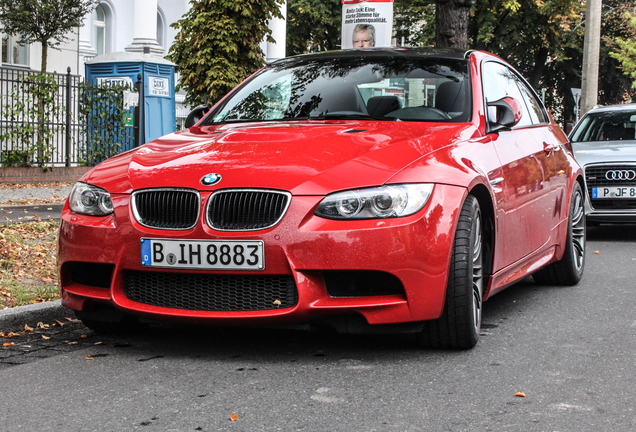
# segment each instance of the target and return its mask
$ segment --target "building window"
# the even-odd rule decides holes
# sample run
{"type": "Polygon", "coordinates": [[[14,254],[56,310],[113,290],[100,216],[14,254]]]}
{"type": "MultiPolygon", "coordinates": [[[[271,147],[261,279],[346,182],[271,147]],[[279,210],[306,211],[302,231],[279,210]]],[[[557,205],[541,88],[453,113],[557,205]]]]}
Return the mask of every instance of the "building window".
{"type": "Polygon", "coordinates": [[[10,35],[3,35],[2,40],[2,63],[23,66],[28,66],[28,46],[18,44],[17,41],[18,38],[10,35]]]}
{"type": "Polygon", "coordinates": [[[106,53],[106,15],[102,6],[98,5],[95,10],[93,23],[95,28],[95,39],[97,55],[101,55],[106,53]]]}
{"type": "Polygon", "coordinates": [[[158,11],[157,16],[156,38],[158,44],[162,47],[164,47],[164,35],[165,31],[164,20],[160,11],[158,11]]]}

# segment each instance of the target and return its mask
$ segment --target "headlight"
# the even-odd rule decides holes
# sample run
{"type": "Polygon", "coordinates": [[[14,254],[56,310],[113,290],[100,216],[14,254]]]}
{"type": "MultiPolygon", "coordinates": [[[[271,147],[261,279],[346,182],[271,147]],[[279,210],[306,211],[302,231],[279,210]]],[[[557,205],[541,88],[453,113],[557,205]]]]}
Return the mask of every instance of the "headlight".
{"type": "Polygon", "coordinates": [[[394,185],[340,192],[325,197],[316,210],[315,215],[331,219],[370,219],[400,217],[411,215],[422,209],[428,201],[433,189],[433,184],[406,184],[402,185],[394,185]]]}
{"type": "Polygon", "coordinates": [[[84,183],[78,182],[73,188],[69,197],[69,206],[73,212],[81,214],[97,216],[104,216],[113,213],[113,206],[110,194],[104,189],[84,183]]]}

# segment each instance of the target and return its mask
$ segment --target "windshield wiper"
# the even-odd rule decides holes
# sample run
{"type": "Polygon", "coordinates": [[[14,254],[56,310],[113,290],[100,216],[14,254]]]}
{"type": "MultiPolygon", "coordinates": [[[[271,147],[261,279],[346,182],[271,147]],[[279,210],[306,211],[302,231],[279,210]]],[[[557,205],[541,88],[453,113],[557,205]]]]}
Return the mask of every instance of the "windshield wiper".
{"type": "Polygon", "coordinates": [[[336,112],[332,113],[325,113],[315,116],[310,116],[309,118],[310,120],[333,119],[365,119],[374,120],[395,121],[395,118],[382,117],[372,116],[368,114],[360,113],[345,113],[336,112]]]}
{"type": "Polygon", "coordinates": [[[238,123],[257,122],[264,121],[261,119],[248,119],[242,118],[240,119],[225,119],[215,122],[211,123],[214,124],[221,124],[238,123]]]}

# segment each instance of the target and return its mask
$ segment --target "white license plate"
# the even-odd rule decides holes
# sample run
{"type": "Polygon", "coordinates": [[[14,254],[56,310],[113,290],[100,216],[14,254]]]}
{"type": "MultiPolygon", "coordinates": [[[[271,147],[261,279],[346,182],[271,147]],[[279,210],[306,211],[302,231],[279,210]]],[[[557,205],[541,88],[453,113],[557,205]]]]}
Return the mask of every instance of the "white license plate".
{"type": "Polygon", "coordinates": [[[264,270],[264,241],[221,241],[157,239],[141,238],[141,262],[143,266],[148,267],[230,270],[264,270]]]}
{"type": "Polygon", "coordinates": [[[596,187],[592,188],[592,198],[595,199],[610,198],[614,199],[621,198],[636,198],[636,186],[628,186],[620,187],[613,186],[609,187],[596,187]]]}

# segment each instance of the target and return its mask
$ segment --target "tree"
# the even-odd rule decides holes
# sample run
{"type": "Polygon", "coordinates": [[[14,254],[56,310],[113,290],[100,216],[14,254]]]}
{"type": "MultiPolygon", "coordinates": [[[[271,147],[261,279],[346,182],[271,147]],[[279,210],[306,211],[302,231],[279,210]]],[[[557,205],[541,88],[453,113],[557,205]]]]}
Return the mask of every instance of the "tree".
{"type": "Polygon", "coordinates": [[[0,23],[5,33],[20,37],[18,41],[21,44],[29,44],[39,42],[42,46],[41,72],[45,74],[47,64],[48,48],[55,48],[69,39],[68,34],[83,25],[82,18],[95,8],[98,0],[0,0],[0,23]]]}
{"type": "Polygon", "coordinates": [[[394,0],[394,29],[396,40],[398,45],[413,46],[432,46],[435,42],[435,4],[430,0],[394,0]]]}
{"type": "Polygon", "coordinates": [[[53,91],[50,81],[46,75],[48,48],[55,48],[69,39],[68,34],[83,24],[82,18],[96,7],[98,0],[0,0],[0,23],[5,33],[19,36],[18,43],[27,44],[38,42],[42,45],[41,74],[32,78],[32,83],[38,109],[37,113],[38,123],[37,145],[38,163],[42,167],[45,162],[47,150],[47,131],[44,123],[46,102],[51,96],[53,91]]]}
{"type": "Polygon", "coordinates": [[[577,0],[485,0],[477,3],[474,9],[469,31],[473,48],[494,52],[511,63],[545,99],[546,105],[550,108],[556,120],[564,123],[574,116],[573,111],[574,101],[569,88],[581,88],[581,66],[583,39],[582,20],[584,9],[577,0]]]}
{"type": "MultiPolygon", "coordinates": [[[[472,12],[469,29],[470,41],[473,48],[491,51],[507,60],[521,72],[541,95],[545,94],[546,105],[551,108],[555,119],[564,125],[574,120],[574,102],[571,89],[581,87],[582,52],[585,21],[584,5],[576,0],[482,0],[476,4],[472,12]]],[[[602,23],[602,38],[600,62],[599,103],[606,104],[619,103],[629,96],[629,85],[618,67],[618,61],[608,56],[616,37],[633,38],[636,34],[624,17],[625,10],[634,10],[634,0],[603,0],[602,23]]]]}
{"type": "Polygon", "coordinates": [[[474,13],[476,18],[471,22],[471,38],[475,48],[494,52],[519,67],[534,89],[538,88],[540,80],[549,61],[557,61],[564,60],[562,50],[570,45],[572,36],[577,36],[583,30],[580,26],[580,17],[583,12],[580,1],[572,0],[484,0],[477,3],[474,13]]]}
{"type": "Polygon", "coordinates": [[[599,80],[599,104],[613,104],[623,102],[628,100],[636,95],[636,89],[631,87],[630,78],[621,67],[621,62],[610,54],[613,51],[618,51],[617,39],[627,39],[634,40],[636,36],[636,29],[631,23],[630,18],[627,14],[636,12],[636,8],[633,0],[603,0],[603,8],[601,24],[601,47],[599,71],[599,76],[603,78],[599,80]]]}
{"type": "Polygon", "coordinates": [[[263,52],[260,47],[261,41],[266,37],[269,42],[275,42],[267,25],[267,20],[274,18],[282,18],[279,7],[283,0],[193,0],[191,9],[183,18],[171,26],[179,31],[166,57],[176,64],[177,71],[181,73],[180,85],[186,92],[186,102],[194,105],[203,103],[206,96],[210,97],[210,104],[215,102],[264,64],[263,52]]]}
{"type": "Polygon", "coordinates": [[[436,0],[435,26],[436,32],[436,46],[442,48],[468,48],[468,26],[471,9],[475,3],[475,0],[436,0]]]}
{"type": "Polygon", "coordinates": [[[294,55],[309,52],[325,51],[338,49],[341,44],[342,5],[340,0],[289,0],[287,7],[287,55],[294,55]]]}
{"type": "Polygon", "coordinates": [[[636,42],[634,38],[636,31],[636,15],[625,12],[625,17],[630,21],[631,32],[629,30],[625,33],[631,33],[629,38],[621,37],[616,37],[614,40],[614,50],[609,53],[610,56],[620,62],[625,75],[629,76],[631,80],[631,87],[636,89],[636,42]]]}

